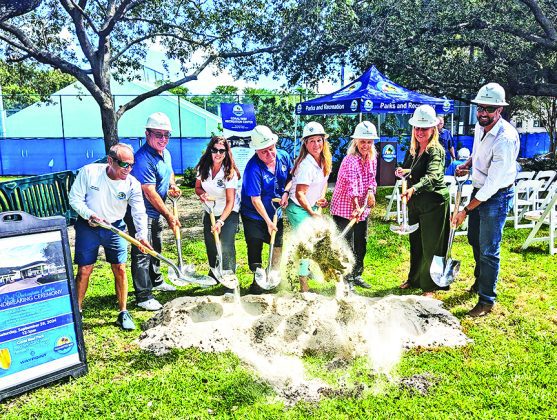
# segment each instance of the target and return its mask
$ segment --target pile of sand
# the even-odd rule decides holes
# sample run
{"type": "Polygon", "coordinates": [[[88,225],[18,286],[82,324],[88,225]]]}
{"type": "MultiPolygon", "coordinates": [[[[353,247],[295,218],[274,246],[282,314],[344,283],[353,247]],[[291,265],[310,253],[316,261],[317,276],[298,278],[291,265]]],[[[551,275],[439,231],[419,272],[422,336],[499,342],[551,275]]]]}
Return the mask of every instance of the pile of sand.
{"type": "Polygon", "coordinates": [[[443,308],[440,301],[419,296],[367,298],[351,294],[338,299],[308,293],[300,295],[283,295],[243,296],[239,302],[230,296],[183,297],[167,303],[161,311],[147,323],[147,329],[139,338],[139,347],[161,355],[175,348],[187,348],[194,347],[206,352],[222,352],[230,350],[262,376],[288,404],[300,400],[315,401],[336,391],[319,379],[306,380],[301,355],[318,355],[346,361],[359,356],[369,357],[371,367],[378,372],[388,373],[398,362],[403,349],[414,347],[463,346],[470,341],[462,332],[458,320],[443,308]]]}

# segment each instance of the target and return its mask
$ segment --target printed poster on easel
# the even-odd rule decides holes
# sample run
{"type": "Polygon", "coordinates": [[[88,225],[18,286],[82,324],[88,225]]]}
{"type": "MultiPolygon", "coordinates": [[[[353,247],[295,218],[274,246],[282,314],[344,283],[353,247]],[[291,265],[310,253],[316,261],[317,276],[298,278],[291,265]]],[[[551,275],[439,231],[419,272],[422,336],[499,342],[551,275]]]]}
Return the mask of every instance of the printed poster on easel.
{"type": "MultiPolygon", "coordinates": [[[[0,237],[0,397],[4,397],[6,390],[13,390],[18,393],[17,387],[23,386],[23,391],[34,387],[59,378],[61,373],[77,368],[82,369],[85,363],[81,327],[76,324],[75,291],[71,291],[70,284],[73,280],[71,263],[68,268],[68,254],[63,245],[63,236],[60,229],[51,231],[14,236],[0,237]]],[[[67,242],[67,232],[63,233],[67,242]]]]}

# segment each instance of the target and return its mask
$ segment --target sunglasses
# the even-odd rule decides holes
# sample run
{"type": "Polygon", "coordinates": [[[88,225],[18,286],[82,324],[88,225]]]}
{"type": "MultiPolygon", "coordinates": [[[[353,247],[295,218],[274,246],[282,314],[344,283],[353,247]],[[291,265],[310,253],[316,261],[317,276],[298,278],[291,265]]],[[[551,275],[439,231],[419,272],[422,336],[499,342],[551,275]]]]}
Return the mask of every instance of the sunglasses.
{"type": "Polygon", "coordinates": [[[495,106],[487,106],[477,105],[477,113],[484,112],[484,111],[490,114],[495,112],[499,107],[495,106]]]}
{"type": "Polygon", "coordinates": [[[222,149],[212,147],[211,150],[212,153],[215,154],[225,154],[227,150],[226,148],[222,149]]]}
{"type": "Polygon", "coordinates": [[[135,163],[131,163],[120,160],[118,158],[111,156],[111,157],[117,164],[120,168],[133,168],[134,164],[135,163]]]}
{"type": "Polygon", "coordinates": [[[149,130],[150,133],[158,140],[160,140],[164,138],[169,139],[171,135],[168,131],[168,133],[160,133],[154,132],[149,130]]]}

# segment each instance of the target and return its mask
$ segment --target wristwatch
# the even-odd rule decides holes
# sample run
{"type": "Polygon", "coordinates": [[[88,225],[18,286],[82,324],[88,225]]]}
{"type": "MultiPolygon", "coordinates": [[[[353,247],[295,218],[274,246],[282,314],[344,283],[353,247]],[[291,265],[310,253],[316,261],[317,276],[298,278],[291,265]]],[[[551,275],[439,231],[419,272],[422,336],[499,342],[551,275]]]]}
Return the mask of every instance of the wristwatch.
{"type": "Polygon", "coordinates": [[[468,206],[466,206],[463,208],[463,212],[464,211],[467,216],[471,210],[471,209],[468,208],[468,206]]]}

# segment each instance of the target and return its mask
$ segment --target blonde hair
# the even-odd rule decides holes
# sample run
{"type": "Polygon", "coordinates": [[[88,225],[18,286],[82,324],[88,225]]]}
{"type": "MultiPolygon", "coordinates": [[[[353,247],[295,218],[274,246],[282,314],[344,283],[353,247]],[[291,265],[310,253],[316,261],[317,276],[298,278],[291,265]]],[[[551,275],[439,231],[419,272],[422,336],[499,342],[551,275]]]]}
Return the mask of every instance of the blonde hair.
{"type": "MultiPolygon", "coordinates": [[[[443,148],[439,141],[439,134],[438,130],[436,126],[432,127],[434,131],[427,145],[425,150],[426,150],[432,147],[436,147],[443,148]]],[[[415,138],[415,127],[413,127],[412,131],[410,147],[410,154],[415,158],[418,148],[417,140],[415,138]]]]}
{"type": "MultiPolygon", "coordinates": [[[[323,149],[320,155],[320,164],[323,171],[324,176],[328,176],[331,172],[332,168],[332,156],[329,144],[327,140],[328,136],[319,135],[323,138],[323,149]]],[[[298,156],[295,161],[291,174],[294,175],[297,169],[300,164],[305,158],[309,153],[307,149],[306,144],[307,139],[312,136],[308,136],[303,139],[302,145],[298,156]]]]}
{"type": "MultiPolygon", "coordinates": [[[[363,139],[353,138],[350,143],[347,150],[347,155],[361,155],[357,147],[359,141],[362,140],[366,140],[368,139],[363,139]]],[[[375,145],[374,143],[373,145],[370,149],[370,151],[369,158],[370,162],[376,158],[377,152],[375,145]]]]}

